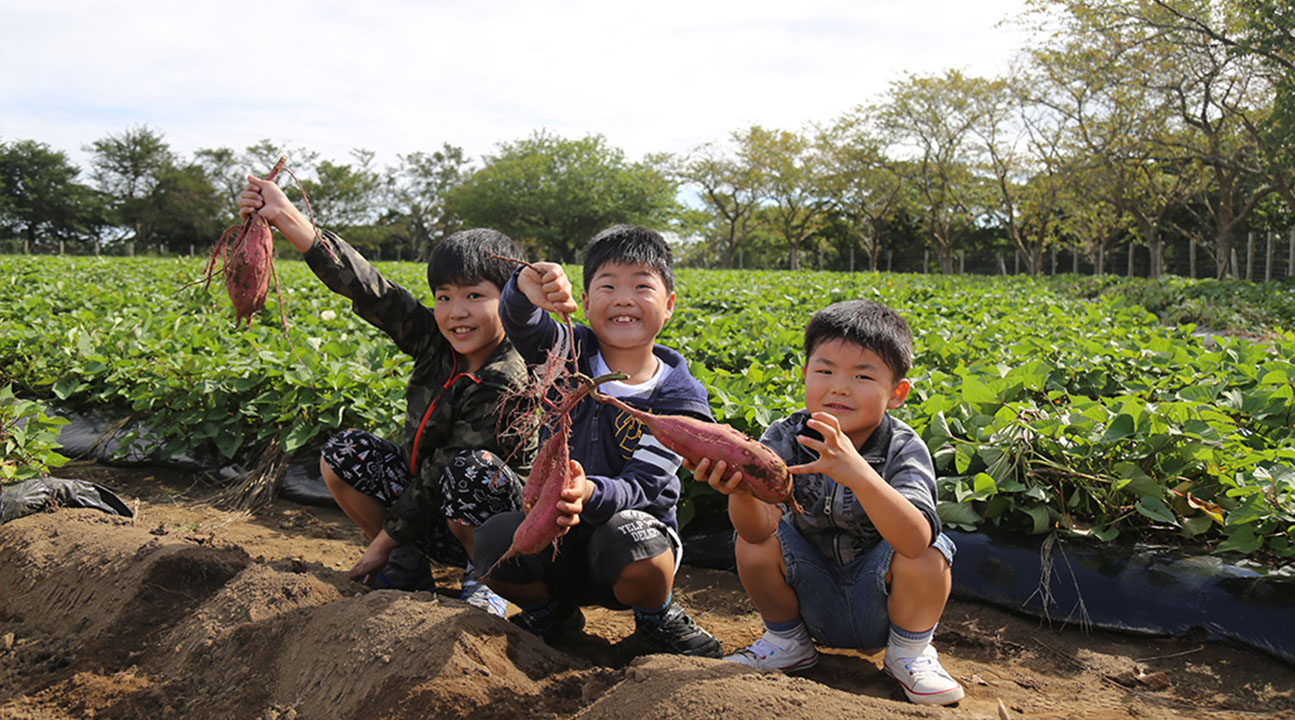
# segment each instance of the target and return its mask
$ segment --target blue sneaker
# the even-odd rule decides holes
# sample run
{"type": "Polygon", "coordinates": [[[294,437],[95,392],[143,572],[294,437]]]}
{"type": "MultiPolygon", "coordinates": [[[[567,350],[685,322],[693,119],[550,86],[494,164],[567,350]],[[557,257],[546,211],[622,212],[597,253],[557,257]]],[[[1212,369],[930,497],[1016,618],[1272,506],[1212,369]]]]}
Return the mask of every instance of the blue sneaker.
{"type": "Polygon", "coordinates": [[[489,588],[478,578],[465,576],[462,585],[461,599],[470,605],[502,619],[506,619],[507,613],[507,601],[489,588]]]}

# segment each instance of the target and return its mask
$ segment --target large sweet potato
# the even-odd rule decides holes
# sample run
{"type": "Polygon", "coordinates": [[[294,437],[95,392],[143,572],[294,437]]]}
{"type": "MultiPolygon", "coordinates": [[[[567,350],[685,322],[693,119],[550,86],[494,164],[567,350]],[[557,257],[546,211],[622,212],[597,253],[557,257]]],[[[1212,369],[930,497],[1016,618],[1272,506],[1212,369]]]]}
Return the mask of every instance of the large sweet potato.
{"type": "Polygon", "coordinates": [[[654,437],[663,445],[695,465],[708,458],[713,463],[724,461],[729,471],[741,471],[744,484],[755,497],[770,503],[786,503],[798,513],[803,511],[792,494],[793,478],[783,460],[769,448],[726,424],[711,423],[687,416],[657,415],[634,408],[615,398],[595,392],[594,398],[618,408],[646,424],[654,437]]]}

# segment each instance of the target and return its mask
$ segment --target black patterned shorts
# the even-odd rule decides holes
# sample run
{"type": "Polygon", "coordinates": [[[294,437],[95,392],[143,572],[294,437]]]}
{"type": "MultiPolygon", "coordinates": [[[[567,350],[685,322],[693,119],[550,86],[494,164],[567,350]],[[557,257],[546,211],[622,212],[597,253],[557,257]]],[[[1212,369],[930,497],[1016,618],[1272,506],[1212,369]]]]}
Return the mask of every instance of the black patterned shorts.
{"type": "MultiPolygon", "coordinates": [[[[480,527],[490,516],[521,509],[522,480],[500,457],[486,450],[465,450],[454,455],[443,471],[436,491],[439,498],[439,511],[444,518],[480,527]]],[[[389,507],[413,480],[401,448],[394,443],[362,430],[350,429],[335,434],[325,444],[321,453],[324,461],[343,481],[363,494],[373,497],[389,507]]],[[[453,537],[445,523],[433,523],[437,537],[420,538],[415,541],[425,553],[442,562],[459,565],[468,559],[458,540],[453,537]]]]}

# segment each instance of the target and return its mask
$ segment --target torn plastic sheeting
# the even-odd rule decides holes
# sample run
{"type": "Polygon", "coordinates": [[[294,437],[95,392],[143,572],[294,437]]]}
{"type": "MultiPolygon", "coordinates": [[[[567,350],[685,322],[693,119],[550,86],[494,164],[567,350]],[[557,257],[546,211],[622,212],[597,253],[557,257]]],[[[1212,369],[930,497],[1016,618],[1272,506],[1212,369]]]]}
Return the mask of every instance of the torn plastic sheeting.
{"type": "Polygon", "coordinates": [[[1201,629],[1213,638],[1233,641],[1295,664],[1295,579],[1290,568],[1265,572],[1226,561],[1223,557],[1161,546],[1100,545],[1068,540],[1057,541],[1050,549],[1050,566],[1044,561],[1045,545],[1043,537],[1014,537],[999,533],[946,531],[959,547],[953,566],[954,596],[986,602],[1054,621],[1152,635],[1186,636],[1201,629]]]}
{"type": "Polygon", "coordinates": [[[296,464],[290,465],[279,482],[278,494],[285,499],[305,505],[325,507],[337,507],[336,503],[318,469],[318,463],[312,464],[296,464]]]}
{"type": "Polygon", "coordinates": [[[0,493],[0,524],[45,510],[50,507],[80,507],[97,509],[106,513],[129,517],[134,515],[114,492],[99,484],[80,480],[50,477],[41,477],[27,480],[5,488],[0,493]]]}
{"type": "Polygon", "coordinates": [[[125,418],[98,409],[81,412],[65,409],[52,409],[46,412],[66,418],[70,422],[60,429],[58,441],[60,445],[59,452],[67,457],[90,459],[109,465],[129,466],[138,465],[158,465],[199,470],[217,465],[213,458],[204,461],[185,452],[174,455],[162,455],[159,439],[143,423],[136,421],[124,422],[125,418]],[[125,437],[133,431],[139,434],[127,443],[125,437]]]}

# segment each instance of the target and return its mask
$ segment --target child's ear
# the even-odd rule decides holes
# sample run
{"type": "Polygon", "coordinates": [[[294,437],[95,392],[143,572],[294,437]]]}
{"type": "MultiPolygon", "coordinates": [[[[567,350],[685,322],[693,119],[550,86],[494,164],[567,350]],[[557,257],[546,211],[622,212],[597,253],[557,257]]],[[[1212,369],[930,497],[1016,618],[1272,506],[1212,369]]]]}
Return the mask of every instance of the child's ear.
{"type": "Polygon", "coordinates": [[[667,321],[672,317],[673,311],[675,304],[676,296],[674,292],[670,292],[666,298],[664,320],[667,321]]]}
{"type": "Polygon", "coordinates": [[[911,388],[910,382],[905,378],[897,382],[888,400],[887,405],[888,409],[895,409],[901,406],[906,400],[911,388]]]}

